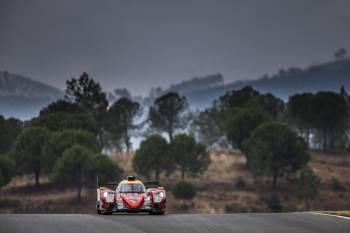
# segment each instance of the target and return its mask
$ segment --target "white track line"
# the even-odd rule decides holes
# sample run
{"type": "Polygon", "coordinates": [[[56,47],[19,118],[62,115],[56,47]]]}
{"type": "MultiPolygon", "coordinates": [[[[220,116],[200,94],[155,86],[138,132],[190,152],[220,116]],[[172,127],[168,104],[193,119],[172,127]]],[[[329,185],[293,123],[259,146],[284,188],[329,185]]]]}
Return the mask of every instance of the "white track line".
{"type": "Polygon", "coordinates": [[[315,212],[309,212],[307,213],[319,215],[329,216],[341,218],[345,219],[350,220],[350,217],[348,217],[337,215],[323,213],[315,212]]]}

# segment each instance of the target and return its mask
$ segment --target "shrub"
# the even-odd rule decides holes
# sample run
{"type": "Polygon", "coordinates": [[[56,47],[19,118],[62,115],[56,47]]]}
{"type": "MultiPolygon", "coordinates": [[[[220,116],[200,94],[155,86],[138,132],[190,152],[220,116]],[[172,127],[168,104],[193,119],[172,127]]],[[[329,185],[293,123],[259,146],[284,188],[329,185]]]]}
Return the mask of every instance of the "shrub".
{"type": "Polygon", "coordinates": [[[181,180],[182,181],[178,181],[173,187],[172,193],[176,199],[180,199],[183,200],[183,205],[185,205],[185,201],[193,199],[195,197],[196,193],[195,187],[189,182],[181,180]]]}
{"type": "Polygon", "coordinates": [[[346,189],[342,183],[336,178],[332,178],[330,184],[332,190],[335,191],[346,191],[346,189]]]}
{"type": "Polygon", "coordinates": [[[235,187],[239,189],[244,189],[246,187],[246,183],[243,177],[241,176],[239,176],[235,182],[235,187]]]}
{"type": "Polygon", "coordinates": [[[13,176],[14,174],[15,166],[15,162],[9,158],[2,155],[0,155],[0,188],[8,184],[13,176]]]}
{"type": "Polygon", "coordinates": [[[300,174],[298,180],[298,188],[297,192],[299,199],[301,199],[305,201],[305,208],[308,209],[309,207],[310,202],[318,196],[318,187],[320,182],[318,177],[316,176],[311,168],[307,166],[306,166],[301,169],[300,174]]]}
{"type": "Polygon", "coordinates": [[[283,208],[279,197],[278,194],[274,193],[271,194],[263,197],[262,200],[268,207],[271,211],[276,212],[281,212],[283,208]]]}

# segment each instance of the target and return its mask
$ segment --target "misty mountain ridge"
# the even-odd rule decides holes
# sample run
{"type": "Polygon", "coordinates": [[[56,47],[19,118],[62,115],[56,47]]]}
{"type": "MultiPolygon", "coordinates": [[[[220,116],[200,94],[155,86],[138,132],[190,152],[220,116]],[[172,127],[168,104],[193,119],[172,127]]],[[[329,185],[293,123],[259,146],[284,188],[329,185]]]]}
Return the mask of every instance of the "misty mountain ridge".
{"type": "Polygon", "coordinates": [[[56,100],[62,98],[64,95],[62,91],[54,87],[21,75],[16,74],[5,71],[0,71],[0,114],[1,114],[7,117],[15,117],[23,119],[28,119],[34,116],[38,115],[41,108],[45,106],[51,102],[56,100]]]}
{"type": "MultiPolygon", "coordinates": [[[[263,93],[269,92],[282,99],[287,102],[288,97],[297,93],[308,92],[316,92],[321,90],[338,92],[343,85],[346,90],[350,90],[350,58],[344,58],[321,64],[310,66],[306,68],[291,68],[279,70],[276,74],[270,75],[265,75],[255,80],[243,81],[238,81],[225,84],[223,76],[219,73],[201,77],[197,77],[178,83],[173,84],[164,89],[160,87],[152,88],[149,95],[143,98],[141,96],[131,97],[147,106],[151,105],[155,98],[170,91],[176,91],[185,96],[190,104],[191,109],[202,109],[210,106],[214,100],[228,91],[239,89],[249,85],[263,93]]],[[[0,72],[0,114],[10,117],[11,116],[23,119],[28,119],[37,115],[42,108],[51,102],[64,97],[63,91],[51,86],[32,79],[5,71],[0,72]]],[[[127,89],[120,89],[118,95],[131,96],[127,89]]],[[[115,101],[116,98],[109,98],[110,101],[115,101]]],[[[113,97],[113,93],[108,93],[113,97]]]]}
{"type": "Polygon", "coordinates": [[[214,100],[228,91],[239,89],[247,86],[251,86],[259,91],[263,93],[269,92],[285,101],[288,101],[288,97],[297,93],[324,91],[330,91],[339,92],[341,86],[344,86],[346,90],[350,90],[350,58],[344,58],[321,64],[315,65],[304,68],[296,68],[280,69],[276,74],[270,75],[265,75],[258,79],[246,81],[237,81],[232,83],[224,84],[224,80],[221,74],[206,76],[202,78],[195,78],[183,83],[180,85],[172,85],[160,93],[171,91],[177,91],[186,96],[190,104],[192,109],[202,109],[211,105],[214,100]],[[204,80],[209,83],[207,86],[198,84],[204,80]],[[191,83],[187,87],[186,83],[191,83]],[[193,87],[202,87],[200,88],[191,88],[193,87]]]}

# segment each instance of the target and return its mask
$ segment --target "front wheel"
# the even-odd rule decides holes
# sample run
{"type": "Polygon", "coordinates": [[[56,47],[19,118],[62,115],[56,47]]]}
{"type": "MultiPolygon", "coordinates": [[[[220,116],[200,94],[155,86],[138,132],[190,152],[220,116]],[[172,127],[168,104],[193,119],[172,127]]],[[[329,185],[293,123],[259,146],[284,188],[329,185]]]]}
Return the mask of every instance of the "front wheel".
{"type": "Polygon", "coordinates": [[[99,202],[97,202],[96,206],[96,210],[97,214],[101,214],[101,212],[99,202]]]}
{"type": "Polygon", "coordinates": [[[158,212],[150,211],[149,214],[152,215],[163,215],[166,213],[164,212],[158,212]]]}

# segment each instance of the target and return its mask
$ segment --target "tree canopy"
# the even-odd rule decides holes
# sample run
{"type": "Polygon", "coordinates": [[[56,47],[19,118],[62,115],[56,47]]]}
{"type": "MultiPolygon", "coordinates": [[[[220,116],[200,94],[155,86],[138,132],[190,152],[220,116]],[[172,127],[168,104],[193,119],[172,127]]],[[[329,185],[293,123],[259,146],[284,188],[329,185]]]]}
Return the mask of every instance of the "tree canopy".
{"type": "Polygon", "coordinates": [[[49,114],[60,112],[63,112],[73,114],[80,114],[84,113],[84,111],[78,104],[70,102],[66,100],[58,100],[56,101],[51,103],[45,107],[41,110],[39,115],[40,117],[44,115],[49,114]]]}
{"type": "Polygon", "coordinates": [[[132,163],[133,168],[137,173],[149,178],[153,172],[155,181],[159,181],[159,176],[161,172],[166,171],[170,171],[173,167],[173,162],[170,156],[169,151],[169,146],[166,140],[161,136],[157,134],[154,134],[142,141],[138,150],[136,150],[132,163]]]}
{"type": "Polygon", "coordinates": [[[238,149],[243,150],[242,144],[244,140],[248,139],[253,131],[260,125],[265,122],[269,120],[269,116],[265,113],[257,109],[236,108],[233,114],[232,118],[229,119],[224,130],[226,134],[228,140],[232,143],[233,147],[238,149]]]}
{"type": "Polygon", "coordinates": [[[83,130],[78,130],[68,129],[70,130],[65,130],[53,133],[47,140],[46,144],[45,144],[43,149],[45,158],[46,166],[45,166],[48,171],[50,171],[57,160],[58,159],[63,156],[65,150],[71,147],[76,144],[83,146],[91,150],[95,153],[100,153],[101,149],[97,142],[96,137],[91,133],[87,131],[83,130]]]}
{"type": "Polygon", "coordinates": [[[108,102],[106,98],[106,94],[103,92],[101,87],[99,83],[94,81],[94,79],[90,78],[88,74],[84,72],[79,79],[72,78],[71,80],[67,80],[66,84],[67,84],[65,97],[69,100],[74,102],[77,104],[89,114],[97,119],[97,121],[101,120],[102,115],[106,110],[108,106],[108,102]]]}
{"type": "Polygon", "coordinates": [[[0,156],[0,188],[8,184],[15,173],[15,162],[6,156],[0,156]]]}
{"type": "Polygon", "coordinates": [[[122,97],[115,102],[108,110],[108,121],[107,119],[108,127],[105,128],[113,134],[117,136],[121,135],[123,139],[127,151],[131,150],[130,134],[130,130],[136,129],[138,127],[135,123],[135,118],[142,114],[142,110],[140,104],[125,97],[122,97]]]}
{"type": "Polygon", "coordinates": [[[182,96],[175,92],[170,92],[157,98],[154,102],[153,106],[150,107],[149,112],[149,117],[150,127],[157,130],[161,132],[165,132],[168,134],[170,141],[173,139],[174,132],[179,129],[184,128],[186,123],[185,118],[183,115],[188,106],[186,98],[182,96]]]}
{"type": "Polygon", "coordinates": [[[94,157],[94,153],[89,149],[81,145],[75,144],[64,152],[63,156],[57,160],[53,168],[51,176],[51,181],[58,183],[63,183],[66,185],[74,185],[77,189],[77,199],[80,200],[81,198],[81,191],[84,183],[89,181],[90,176],[94,157]]]}
{"type": "Polygon", "coordinates": [[[36,127],[30,127],[23,131],[23,133],[17,137],[13,150],[10,154],[16,163],[16,167],[17,173],[33,173],[35,176],[35,184],[37,188],[39,185],[39,178],[42,172],[45,167],[46,161],[46,157],[43,150],[44,146],[50,135],[50,132],[44,128],[36,127]]]}
{"type": "Polygon", "coordinates": [[[20,133],[22,130],[22,122],[19,120],[15,118],[11,118],[5,119],[1,114],[0,117],[0,155],[8,152],[14,143],[16,138],[20,133]]]}
{"type": "Polygon", "coordinates": [[[50,113],[44,114],[38,117],[31,120],[30,125],[36,127],[43,127],[51,131],[61,131],[66,129],[70,129],[85,130],[97,135],[100,131],[95,119],[88,115],[83,113],[78,113],[58,112],[50,113]]]}
{"type": "Polygon", "coordinates": [[[277,178],[287,173],[295,172],[305,165],[309,161],[310,157],[307,151],[307,145],[303,139],[287,126],[283,124],[273,122],[271,123],[265,123],[255,129],[250,138],[246,140],[243,144],[249,164],[249,167],[254,174],[264,176],[272,177],[272,187],[276,189],[277,182],[277,178]]]}
{"type": "Polygon", "coordinates": [[[182,134],[177,134],[174,138],[170,144],[171,156],[173,157],[175,165],[178,167],[181,172],[181,178],[184,179],[186,175],[195,176],[201,173],[206,170],[209,165],[210,161],[210,157],[206,150],[206,148],[202,143],[197,143],[195,139],[192,135],[182,134]]]}

